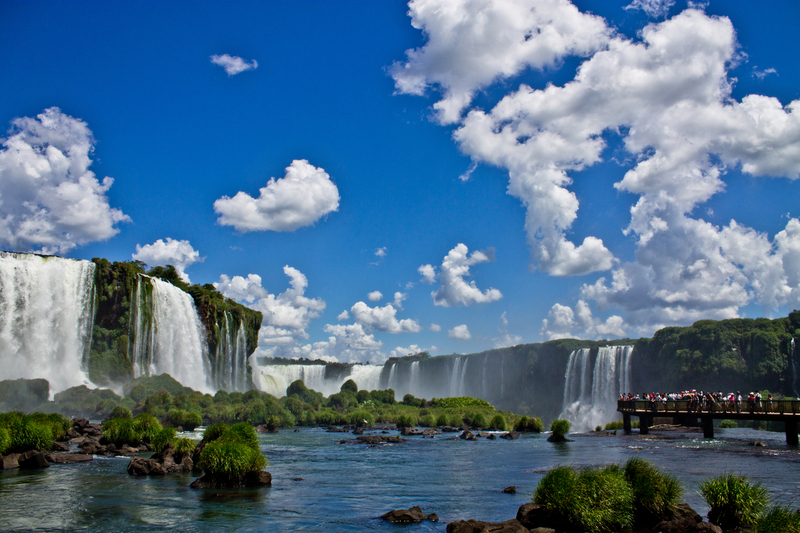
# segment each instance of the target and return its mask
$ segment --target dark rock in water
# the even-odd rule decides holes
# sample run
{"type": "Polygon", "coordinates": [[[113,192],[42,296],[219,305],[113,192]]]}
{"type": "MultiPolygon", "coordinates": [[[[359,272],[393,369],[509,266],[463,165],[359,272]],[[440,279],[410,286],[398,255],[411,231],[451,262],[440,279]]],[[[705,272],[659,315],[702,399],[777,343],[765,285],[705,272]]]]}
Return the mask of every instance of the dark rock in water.
{"type": "Polygon", "coordinates": [[[483,431],[479,432],[478,432],[476,436],[482,438],[488,438],[488,437],[493,434],[483,431]]]}
{"type": "Polygon", "coordinates": [[[442,426],[441,429],[442,432],[449,432],[453,433],[461,431],[460,429],[455,427],[449,426],[442,426]]]}
{"type": "Polygon", "coordinates": [[[388,443],[401,443],[406,441],[398,436],[393,437],[381,435],[362,435],[353,440],[343,440],[338,443],[343,444],[368,444],[372,445],[388,443]]]}
{"type": "Polygon", "coordinates": [[[46,455],[46,459],[51,463],[56,464],[70,464],[93,461],[93,456],[87,454],[65,453],[53,453],[46,455]]]}
{"type": "Polygon", "coordinates": [[[508,486],[502,490],[502,493],[512,494],[516,494],[516,487],[514,486],[508,486]]]}
{"type": "Polygon", "coordinates": [[[548,436],[547,441],[556,443],[565,442],[572,442],[572,440],[560,435],[556,435],[550,434],[552,435],[548,436]]]}
{"type": "Polygon", "coordinates": [[[438,516],[434,513],[428,514],[423,513],[418,505],[407,509],[392,510],[381,516],[381,518],[395,524],[404,524],[429,520],[435,522],[439,520],[438,516]]]}
{"type": "Polygon", "coordinates": [[[261,424],[261,425],[256,426],[256,432],[259,433],[263,434],[270,433],[278,433],[278,428],[275,426],[273,426],[261,424]]]}
{"type": "Polygon", "coordinates": [[[768,445],[762,441],[758,440],[755,440],[749,443],[750,446],[759,447],[765,447],[768,445]]]}
{"type": "Polygon", "coordinates": [[[426,428],[423,432],[424,436],[429,436],[437,435],[441,433],[438,429],[434,428],[426,428]]]}
{"type": "Polygon", "coordinates": [[[246,488],[270,486],[272,477],[270,473],[265,471],[250,472],[241,478],[231,478],[223,475],[207,474],[197,479],[189,485],[195,489],[214,489],[237,488],[246,488]]]}
{"type": "Polygon", "coordinates": [[[100,455],[107,453],[107,447],[100,445],[97,441],[91,440],[86,440],[78,446],[85,454],[100,455]]]}
{"type": "Polygon", "coordinates": [[[133,457],[130,462],[127,468],[127,472],[131,475],[137,476],[156,475],[164,475],[167,473],[162,466],[156,461],[152,459],[146,459],[138,457],[133,457]]]}
{"type": "Polygon", "coordinates": [[[528,528],[524,527],[520,522],[515,519],[497,523],[484,522],[471,519],[453,522],[448,524],[446,529],[447,533],[529,533],[528,528]]]}
{"type": "Polygon", "coordinates": [[[328,426],[327,431],[330,432],[348,432],[349,430],[345,428],[341,428],[334,426],[328,426]]]}
{"type": "Polygon", "coordinates": [[[362,435],[364,431],[362,430],[364,429],[359,427],[354,430],[353,429],[353,434],[356,435],[362,435]]]}
{"type": "Polygon", "coordinates": [[[496,440],[497,438],[498,437],[494,434],[492,433],[485,437],[489,440],[496,440]]]}
{"type": "Polygon", "coordinates": [[[514,440],[519,438],[521,434],[515,431],[511,431],[501,435],[501,438],[509,440],[514,440]]]}
{"type": "Polygon", "coordinates": [[[409,427],[405,427],[401,429],[401,434],[405,436],[423,435],[424,433],[422,429],[409,427]]]}
{"type": "Polygon", "coordinates": [[[722,529],[717,526],[703,521],[701,516],[687,504],[683,503],[673,508],[670,519],[659,522],[652,530],[662,533],[722,533],[722,529]]]}
{"type": "Polygon", "coordinates": [[[19,467],[18,461],[20,454],[12,453],[2,457],[0,461],[0,469],[6,470],[15,469],[19,467]]]}
{"type": "Polygon", "coordinates": [[[474,435],[468,430],[464,430],[459,437],[460,438],[466,440],[477,440],[477,437],[474,435]]]}
{"type": "Polygon", "coordinates": [[[521,524],[527,528],[532,529],[536,527],[545,527],[551,525],[549,514],[545,507],[535,503],[526,503],[519,507],[516,518],[521,524]]]}
{"type": "Polygon", "coordinates": [[[49,467],[50,465],[42,452],[34,450],[31,450],[20,455],[18,459],[19,468],[28,469],[49,467]]]}
{"type": "Polygon", "coordinates": [[[69,447],[68,445],[61,442],[54,442],[51,451],[62,452],[67,452],[69,451],[69,447]]]}

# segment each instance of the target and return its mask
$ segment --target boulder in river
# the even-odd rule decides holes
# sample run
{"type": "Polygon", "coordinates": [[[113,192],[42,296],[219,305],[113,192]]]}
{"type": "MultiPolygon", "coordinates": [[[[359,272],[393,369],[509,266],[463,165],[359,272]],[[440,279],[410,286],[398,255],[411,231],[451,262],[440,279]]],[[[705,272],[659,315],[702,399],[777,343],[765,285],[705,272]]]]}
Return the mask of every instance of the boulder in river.
{"type": "Polygon", "coordinates": [[[72,464],[93,461],[93,456],[88,454],[68,453],[52,453],[45,456],[48,461],[53,464],[72,464]]]}
{"type": "Polygon", "coordinates": [[[467,429],[466,428],[459,436],[459,438],[466,440],[477,440],[477,437],[473,434],[467,429]]]}
{"type": "Polygon", "coordinates": [[[381,518],[395,524],[404,524],[429,520],[435,522],[439,520],[438,516],[434,513],[428,514],[423,513],[418,505],[407,509],[400,509],[390,511],[381,516],[381,518]]]}
{"type": "Polygon", "coordinates": [[[519,438],[521,434],[515,431],[510,431],[501,435],[501,438],[509,440],[514,440],[519,438]]]}
{"type": "Polygon", "coordinates": [[[19,467],[24,469],[27,468],[33,469],[34,468],[46,468],[50,466],[50,464],[47,460],[42,452],[35,450],[31,450],[20,455],[18,459],[19,467]]]}
{"type": "Polygon", "coordinates": [[[190,487],[196,489],[215,489],[238,488],[250,488],[270,486],[272,477],[270,473],[266,471],[260,471],[256,472],[251,472],[246,474],[240,478],[231,478],[227,476],[216,474],[206,474],[190,484],[190,487]]]}

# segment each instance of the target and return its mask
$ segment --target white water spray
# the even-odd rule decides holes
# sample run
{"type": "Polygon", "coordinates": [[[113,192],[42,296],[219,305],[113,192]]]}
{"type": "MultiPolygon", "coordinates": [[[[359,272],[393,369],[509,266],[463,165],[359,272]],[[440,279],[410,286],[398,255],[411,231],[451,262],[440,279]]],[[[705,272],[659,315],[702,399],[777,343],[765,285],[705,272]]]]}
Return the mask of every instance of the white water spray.
{"type": "Polygon", "coordinates": [[[135,377],[167,373],[185,386],[203,392],[212,392],[205,329],[198,316],[192,297],[180,289],[158,278],[140,275],[131,307],[132,339],[132,359],[135,377]]]}
{"type": "Polygon", "coordinates": [[[360,390],[379,390],[380,377],[383,367],[372,365],[352,365],[349,373],[343,372],[335,378],[326,378],[326,365],[314,365],[288,364],[290,365],[266,365],[254,370],[259,379],[257,383],[260,390],[278,397],[285,396],[288,385],[297,380],[302,380],[307,388],[321,393],[326,397],[339,392],[342,386],[348,379],[352,379],[360,390]]]}
{"type": "Polygon", "coordinates": [[[91,386],[86,373],[86,364],[90,347],[93,322],[94,276],[95,265],[91,262],[24,254],[0,252],[0,379],[43,378],[50,382],[51,394],[73,386],[84,384],[91,386]]]}
{"type": "Polygon", "coordinates": [[[598,349],[593,369],[590,369],[590,351],[586,348],[574,351],[569,355],[565,376],[564,396],[560,418],[570,420],[574,432],[585,432],[618,418],[616,411],[616,402],[620,394],[630,392],[630,368],[633,346],[605,346],[598,349]]]}
{"type": "Polygon", "coordinates": [[[249,388],[246,337],[243,321],[235,331],[233,316],[225,310],[223,323],[217,325],[220,339],[216,350],[214,367],[212,372],[215,389],[221,389],[231,392],[235,391],[246,392],[249,388]]]}

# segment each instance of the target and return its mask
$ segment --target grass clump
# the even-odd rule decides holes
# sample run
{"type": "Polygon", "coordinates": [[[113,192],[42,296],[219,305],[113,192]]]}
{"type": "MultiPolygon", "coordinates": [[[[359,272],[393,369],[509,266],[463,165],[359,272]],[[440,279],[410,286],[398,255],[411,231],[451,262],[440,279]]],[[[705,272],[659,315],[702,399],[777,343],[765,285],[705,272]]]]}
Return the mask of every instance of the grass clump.
{"type": "Polygon", "coordinates": [[[768,491],[759,483],[751,483],[747,477],[734,474],[727,474],[706,480],[699,486],[701,495],[710,508],[708,515],[710,521],[725,530],[754,525],[768,504],[768,491]]]}
{"type": "Polygon", "coordinates": [[[738,424],[735,420],[724,419],[719,422],[718,427],[719,428],[738,428],[738,424]]]}
{"type": "Polygon", "coordinates": [[[261,453],[255,429],[251,425],[244,423],[239,423],[228,427],[220,424],[209,427],[204,436],[205,447],[200,455],[199,468],[208,474],[225,476],[230,479],[240,479],[245,475],[252,472],[258,472],[268,464],[265,456],[261,453]]]}
{"type": "Polygon", "coordinates": [[[761,515],[757,521],[754,529],[754,533],[800,533],[800,510],[794,511],[786,507],[778,506],[761,515]]]}
{"type": "Polygon", "coordinates": [[[530,417],[523,415],[517,421],[514,427],[514,430],[520,432],[532,432],[541,433],[543,429],[543,425],[541,419],[537,417],[530,417]]]}
{"type": "Polygon", "coordinates": [[[684,490],[679,481],[674,477],[660,470],[644,459],[638,458],[632,458],[627,461],[624,467],[624,473],[627,481],[633,491],[634,499],[634,513],[637,524],[655,524],[666,518],[672,508],[679,503],[684,490]]]}
{"type": "Polygon", "coordinates": [[[549,525],[559,530],[594,533],[602,533],[619,531],[633,524],[633,508],[634,494],[627,482],[622,469],[616,465],[600,469],[587,469],[579,471],[567,466],[556,467],[544,476],[537,487],[533,498],[536,503],[543,506],[548,510],[551,521],[549,525]]]}

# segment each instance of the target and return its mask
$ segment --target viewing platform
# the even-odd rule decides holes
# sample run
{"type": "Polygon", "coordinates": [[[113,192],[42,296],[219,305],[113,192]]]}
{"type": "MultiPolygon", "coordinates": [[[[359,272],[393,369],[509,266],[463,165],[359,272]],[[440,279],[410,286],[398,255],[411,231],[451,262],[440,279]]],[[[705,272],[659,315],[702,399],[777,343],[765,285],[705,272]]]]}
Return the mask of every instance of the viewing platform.
{"type": "Polygon", "coordinates": [[[700,405],[688,400],[659,401],[641,400],[619,400],[617,411],[622,413],[625,434],[631,434],[631,416],[638,416],[640,434],[648,434],[655,418],[672,418],[674,422],[686,425],[702,425],[705,438],[714,438],[714,419],[775,421],[784,423],[787,445],[798,446],[798,423],[800,419],[800,400],[762,400],[760,406],[744,401],[737,405],[726,403],[704,403],[700,405]]]}

